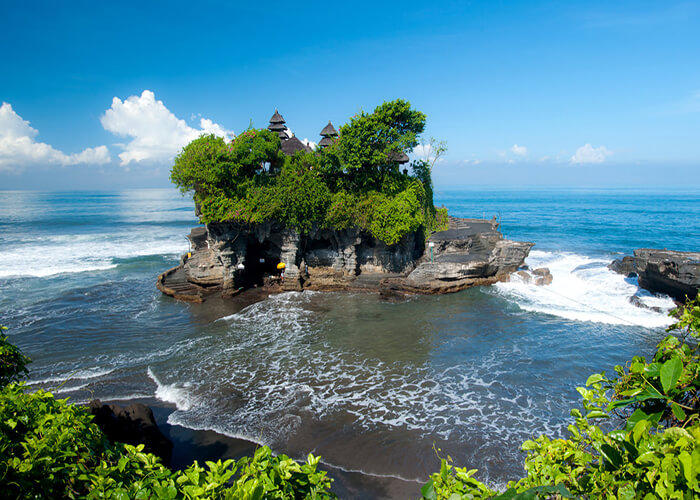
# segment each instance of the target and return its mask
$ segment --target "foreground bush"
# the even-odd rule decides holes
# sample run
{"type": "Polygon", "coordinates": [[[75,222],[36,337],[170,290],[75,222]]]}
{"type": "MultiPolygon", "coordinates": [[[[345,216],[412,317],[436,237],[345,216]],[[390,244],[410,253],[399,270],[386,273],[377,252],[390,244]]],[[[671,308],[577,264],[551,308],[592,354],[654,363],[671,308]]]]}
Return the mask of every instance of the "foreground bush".
{"type": "MultiPolygon", "coordinates": [[[[41,390],[26,394],[24,384],[11,382],[0,389],[0,498],[30,498],[159,499],[313,499],[336,498],[330,491],[331,481],[324,471],[317,471],[319,458],[310,454],[305,464],[300,464],[284,455],[273,456],[269,447],[260,447],[253,457],[245,457],[238,461],[231,460],[207,462],[203,468],[196,461],[184,471],[171,471],[154,455],[143,452],[143,445],[135,446],[109,442],[85,409],[54,398],[52,394],[41,390]]],[[[15,380],[23,376],[28,359],[3,336],[0,340],[0,367],[15,366],[3,374],[6,380],[15,380]]]]}
{"type": "Polygon", "coordinates": [[[616,366],[616,377],[609,378],[603,373],[590,375],[584,388],[577,388],[582,397],[582,408],[570,411],[575,422],[568,426],[569,439],[551,439],[545,436],[525,442],[521,447],[527,454],[525,462],[526,478],[509,483],[506,493],[498,494],[473,478],[474,471],[454,467],[443,459],[441,472],[433,474],[422,490],[424,499],[526,498],[687,499],[700,497],[700,401],[697,396],[700,385],[700,357],[697,341],[700,337],[700,297],[682,309],[679,321],[668,329],[680,330],[682,340],[671,335],[661,341],[651,362],[642,357],[635,357],[626,367],[616,366]],[[604,420],[610,421],[615,430],[605,431],[596,424],[604,420]]]}

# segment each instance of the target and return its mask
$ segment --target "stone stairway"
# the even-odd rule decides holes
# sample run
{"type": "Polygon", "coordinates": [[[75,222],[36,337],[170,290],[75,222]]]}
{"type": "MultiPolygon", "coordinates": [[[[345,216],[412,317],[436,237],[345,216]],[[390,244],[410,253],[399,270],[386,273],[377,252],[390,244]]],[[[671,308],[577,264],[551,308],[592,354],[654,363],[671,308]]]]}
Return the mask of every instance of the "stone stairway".
{"type": "Polygon", "coordinates": [[[195,302],[203,302],[202,288],[187,281],[185,271],[179,266],[169,270],[158,277],[158,288],[164,293],[177,299],[195,302]]]}

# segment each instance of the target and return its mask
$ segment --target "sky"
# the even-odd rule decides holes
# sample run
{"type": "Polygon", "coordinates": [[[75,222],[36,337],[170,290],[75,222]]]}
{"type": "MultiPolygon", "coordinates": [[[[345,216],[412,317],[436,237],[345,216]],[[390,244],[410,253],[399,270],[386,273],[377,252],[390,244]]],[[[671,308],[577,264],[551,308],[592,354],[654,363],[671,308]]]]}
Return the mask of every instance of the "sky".
{"type": "Polygon", "coordinates": [[[108,189],[168,186],[172,160],[184,145],[204,132],[231,137],[251,126],[263,128],[277,108],[298,138],[318,142],[320,131],[330,119],[337,128],[359,111],[370,112],[383,101],[403,98],[428,116],[425,137],[447,141],[448,151],[433,169],[437,189],[477,186],[554,186],[623,188],[700,187],[700,2],[650,1],[604,1],[320,2],[60,2],[0,0],[0,43],[4,50],[0,66],[0,189],[108,189]]]}

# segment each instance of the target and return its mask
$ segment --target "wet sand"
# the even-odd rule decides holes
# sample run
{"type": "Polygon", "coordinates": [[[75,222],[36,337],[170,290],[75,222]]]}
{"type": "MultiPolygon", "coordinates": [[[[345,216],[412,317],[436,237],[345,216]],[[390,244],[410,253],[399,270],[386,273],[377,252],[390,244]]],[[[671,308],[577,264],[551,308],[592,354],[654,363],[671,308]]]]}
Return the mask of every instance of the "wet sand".
{"type": "MultiPolygon", "coordinates": [[[[208,460],[226,459],[230,458],[237,459],[247,456],[252,456],[259,445],[246,440],[233,438],[209,430],[193,430],[177,425],[167,424],[167,418],[176,409],[156,400],[143,401],[152,408],[157,423],[163,434],[173,442],[173,454],[171,462],[171,469],[185,469],[196,459],[201,465],[208,460]]],[[[420,488],[423,483],[414,481],[407,481],[391,477],[380,477],[357,472],[350,472],[325,464],[322,459],[320,468],[327,471],[329,476],[334,480],[332,490],[340,499],[414,499],[420,497],[420,488]]],[[[134,401],[110,402],[110,404],[130,404],[134,401]]],[[[284,450],[272,450],[276,453],[284,453],[284,450]]],[[[292,457],[302,461],[304,457],[292,457]]]]}

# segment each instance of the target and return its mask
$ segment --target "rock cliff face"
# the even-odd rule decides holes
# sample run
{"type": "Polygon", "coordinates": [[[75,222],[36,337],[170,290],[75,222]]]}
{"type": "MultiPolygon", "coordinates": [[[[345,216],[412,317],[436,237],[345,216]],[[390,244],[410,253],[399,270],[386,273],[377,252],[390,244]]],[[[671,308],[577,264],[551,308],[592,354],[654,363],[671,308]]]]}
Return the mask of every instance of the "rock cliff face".
{"type": "Polygon", "coordinates": [[[429,238],[427,251],[415,269],[406,277],[404,285],[406,290],[427,293],[443,293],[461,290],[475,285],[490,284],[504,279],[522,265],[531,248],[535,244],[505,240],[500,232],[487,221],[476,219],[459,219],[453,218],[450,222],[450,230],[435,233],[429,238]],[[432,243],[432,258],[430,253],[432,243]]]}
{"type": "MultiPolygon", "coordinates": [[[[451,219],[449,230],[433,234],[427,241],[422,233],[409,234],[395,245],[389,246],[356,228],[340,231],[314,229],[307,236],[275,223],[246,227],[231,223],[219,223],[193,229],[188,237],[192,247],[191,257],[183,258],[182,266],[164,273],[159,279],[159,288],[167,294],[174,288],[181,291],[190,285],[197,293],[220,289],[224,295],[236,294],[239,290],[255,286],[270,286],[285,290],[358,290],[418,293],[443,293],[456,291],[475,285],[492,283],[502,279],[522,265],[533,244],[506,240],[488,221],[472,219],[451,219]],[[280,280],[277,265],[280,261],[285,264],[284,281],[280,280]]],[[[177,298],[185,298],[180,291],[177,298]]]]}
{"type": "Polygon", "coordinates": [[[629,256],[614,261],[607,267],[616,272],[630,276],[638,275],[639,286],[652,292],[666,294],[681,302],[685,302],[686,296],[693,298],[697,295],[700,288],[700,252],[682,252],[669,250],[649,249],[636,249],[633,257],[629,256]]]}
{"type": "Polygon", "coordinates": [[[667,250],[645,249],[636,249],[634,253],[634,261],[638,276],[640,286],[651,291],[665,293],[679,301],[685,302],[687,296],[692,299],[697,295],[700,288],[700,252],[680,252],[667,250]]]}

